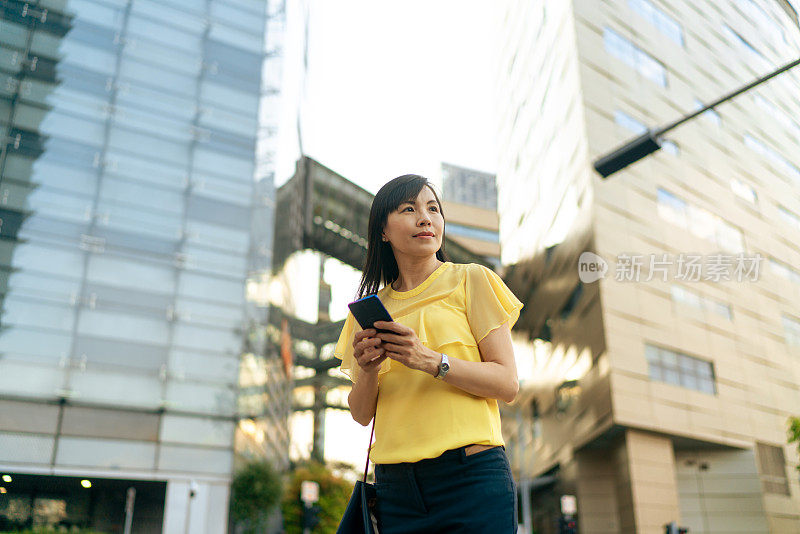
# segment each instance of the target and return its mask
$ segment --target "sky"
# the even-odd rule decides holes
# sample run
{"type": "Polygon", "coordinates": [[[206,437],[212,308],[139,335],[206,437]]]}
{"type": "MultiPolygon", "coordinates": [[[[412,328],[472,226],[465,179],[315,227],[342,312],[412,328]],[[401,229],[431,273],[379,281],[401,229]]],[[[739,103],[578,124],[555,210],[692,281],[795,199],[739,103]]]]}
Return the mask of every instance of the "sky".
{"type": "Polygon", "coordinates": [[[287,51],[284,58],[285,102],[277,177],[278,185],[291,176],[297,153],[295,119],[296,103],[300,101],[304,153],[374,193],[388,179],[413,171],[438,181],[441,161],[494,173],[497,151],[494,145],[493,2],[468,0],[407,1],[403,2],[342,0],[334,1],[310,0],[309,63],[304,90],[299,69],[302,62],[299,47],[302,38],[300,1],[287,3],[287,51]]]}
{"type": "MultiPolygon", "coordinates": [[[[296,116],[300,110],[303,152],[374,194],[390,178],[407,173],[423,174],[441,186],[440,164],[444,162],[495,173],[496,160],[494,103],[494,2],[470,0],[453,0],[389,2],[384,0],[309,0],[308,69],[304,77],[302,70],[302,2],[287,2],[287,32],[285,37],[283,99],[276,177],[278,187],[292,176],[299,151],[296,116]]],[[[370,430],[355,423],[348,412],[329,410],[326,416],[326,459],[347,461],[361,469],[365,457],[370,430]]],[[[289,289],[296,304],[295,315],[310,321],[316,320],[316,285],[318,262],[308,252],[293,259],[294,284],[289,289]]],[[[332,259],[326,263],[326,280],[333,285],[332,320],[343,319],[356,288],[360,274],[332,259]]],[[[312,428],[310,414],[300,414],[292,420],[293,457],[308,454],[312,428]]]]}

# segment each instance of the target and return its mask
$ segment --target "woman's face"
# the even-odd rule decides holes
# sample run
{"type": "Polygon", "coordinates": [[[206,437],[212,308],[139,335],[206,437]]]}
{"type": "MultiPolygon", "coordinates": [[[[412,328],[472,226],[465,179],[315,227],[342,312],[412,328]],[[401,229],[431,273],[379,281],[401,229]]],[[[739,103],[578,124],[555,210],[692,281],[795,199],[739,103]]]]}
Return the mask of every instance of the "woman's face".
{"type": "Polygon", "coordinates": [[[425,185],[413,201],[407,201],[402,203],[393,211],[389,213],[383,232],[382,238],[389,242],[396,257],[398,253],[414,256],[425,256],[435,254],[441,247],[444,231],[444,221],[438,201],[430,188],[425,185]]]}

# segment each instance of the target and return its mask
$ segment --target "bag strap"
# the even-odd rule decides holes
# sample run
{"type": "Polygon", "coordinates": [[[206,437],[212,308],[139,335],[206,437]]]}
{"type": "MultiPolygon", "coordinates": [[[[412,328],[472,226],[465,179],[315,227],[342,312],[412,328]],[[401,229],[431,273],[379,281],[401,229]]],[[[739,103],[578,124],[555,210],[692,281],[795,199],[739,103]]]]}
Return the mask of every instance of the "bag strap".
{"type": "Polygon", "coordinates": [[[366,483],[368,469],[369,461],[369,454],[371,449],[374,432],[374,428],[375,424],[376,414],[373,418],[373,422],[372,425],[370,438],[367,453],[367,458],[364,471],[363,482],[366,483]]]}

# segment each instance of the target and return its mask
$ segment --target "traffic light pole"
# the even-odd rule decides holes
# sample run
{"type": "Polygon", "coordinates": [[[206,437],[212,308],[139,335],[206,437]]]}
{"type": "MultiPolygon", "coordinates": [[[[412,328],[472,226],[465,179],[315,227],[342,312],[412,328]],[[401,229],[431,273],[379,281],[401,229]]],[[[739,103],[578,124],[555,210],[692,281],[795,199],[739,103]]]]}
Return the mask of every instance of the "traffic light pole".
{"type": "Polygon", "coordinates": [[[610,153],[597,159],[594,163],[594,168],[602,177],[606,178],[622,169],[660,149],[662,144],[661,137],[667,132],[733,98],[767,81],[800,64],[800,57],[770,73],[742,87],[731,92],[709,104],[691,113],[684,116],[661,128],[655,129],[649,129],[643,134],[627,142],[610,153]]]}

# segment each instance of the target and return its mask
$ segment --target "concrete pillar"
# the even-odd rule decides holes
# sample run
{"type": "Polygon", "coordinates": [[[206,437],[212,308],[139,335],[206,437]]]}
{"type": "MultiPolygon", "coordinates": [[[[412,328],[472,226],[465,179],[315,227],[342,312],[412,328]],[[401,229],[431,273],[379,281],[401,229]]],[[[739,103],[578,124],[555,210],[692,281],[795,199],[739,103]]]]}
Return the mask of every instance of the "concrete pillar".
{"type": "Polygon", "coordinates": [[[607,450],[586,450],[576,453],[575,462],[577,467],[576,478],[576,495],[578,503],[578,517],[580,532],[590,534],[616,534],[620,532],[616,483],[617,473],[614,463],[609,461],[609,455],[607,450]]]}
{"type": "Polygon", "coordinates": [[[617,485],[618,511],[620,522],[620,532],[643,534],[663,534],[663,526],[671,521],[680,522],[680,515],[674,451],[671,438],[631,429],[625,432],[624,440],[620,442],[614,451],[614,463],[617,469],[617,485]]]}

